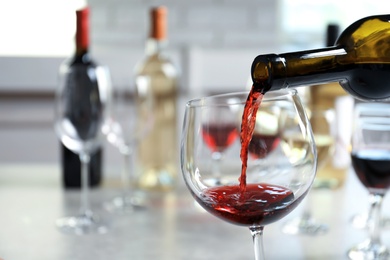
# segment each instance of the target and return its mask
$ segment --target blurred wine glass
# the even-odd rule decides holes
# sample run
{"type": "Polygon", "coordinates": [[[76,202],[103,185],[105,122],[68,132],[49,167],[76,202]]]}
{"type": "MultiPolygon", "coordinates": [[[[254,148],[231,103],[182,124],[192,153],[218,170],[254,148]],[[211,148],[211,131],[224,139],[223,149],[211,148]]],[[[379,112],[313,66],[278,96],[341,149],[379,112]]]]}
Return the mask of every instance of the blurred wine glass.
{"type": "Polygon", "coordinates": [[[220,165],[223,160],[224,152],[238,140],[239,134],[239,129],[237,126],[237,122],[236,111],[230,107],[222,107],[222,108],[209,111],[208,115],[202,118],[202,131],[201,131],[204,142],[211,151],[211,155],[213,168],[212,172],[214,177],[213,179],[216,183],[220,183],[221,179],[221,172],[220,165]]]}
{"type": "Polygon", "coordinates": [[[390,104],[368,103],[356,104],[354,119],[351,147],[351,159],[353,168],[359,180],[368,191],[369,195],[370,210],[369,210],[367,226],[369,231],[369,237],[361,243],[353,247],[348,252],[349,259],[390,259],[390,251],[381,241],[381,215],[382,203],[385,195],[390,187],[390,104]]]}
{"type": "Polygon", "coordinates": [[[80,213],[77,215],[58,219],[56,222],[57,227],[63,232],[77,234],[93,233],[94,232],[103,233],[107,231],[107,227],[95,213],[91,210],[89,200],[89,176],[88,171],[91,154],[99,147],[104,139],[102,129],[106,115],[107,92],[110,87],[110,78],[108,69],[91,63],[87,66],[74,64],[70,67],[68,63],[63,63],[60,68],[59,79],[59,86],[56,93],[55,106],[55,132],[63,144],[69,149],[79,155],[81,163],[81,202],[80,213]]]}
{"type": "Polygon", "coordinates": [[[282,125],[281,118],[281,109],[277,104],[269,103],[265,103],[258,109],[257,114],[257,123],[255,126],[252,138],[248,147],[248,151],[251,157],[255,160],[261,160],[265,158],[271,154],[278,146],[280,141],[280,126],[282,125]]]}
{"type": "MultiPolygon", "coordinates": [[[[308,110],[309,119],[312,126],[317,152],[318,161],[317,168],[317,174],[328,162],[332,157],[334,149],[334,139],[332,133],[332,125],[335,116],[333,108],[323,108],[315,107],[308,110]]],[[[320,222],[314,217],[312,211],[311,198],[314,194],[309,192],[305,202],[303,211],[301,215],[293,219],[289,220],[282,226],[283,233],[297,235],[303,234],[310,235],[318,235],[326,233],[328,230],[328,225],[320,222]]],[[[317,175],[316,178],[312,186],[311,192],[323,188],[317,175]]],[[[292,142],[296,142],[293,137],[288,141],[292,142]]],[[[326,183],[324,187],[329,187],[326,183]]]]}
{"type": "Polygon", "coordinates": [[[145,200],[140,193],[136,193],[135,180],[135,167],[136,163],[135,159],[137,146],[140,140],[146,136],[150,131],[153,125],[153,104],[152,97],[146,87],[149,79],[146,77],[138,77],[136,82],[137,90],[128,85],[117,86],[112,93],[112,99],[110,103],[109,115],[104,126],[104,132],[106,135],[108,142],[115,146],[119,151],[123,158],[121,174],[121,181],[122,191],[120,195],[115,197],[104,205],[107,210],[125,213],[130,212],[137,208],[145,207],[145,200]]]}
{"type": "MultiPolygon", "coordinates": [[[[367,117],[371,117],[376,116],[376,111],[382,107],[386,109],[386,105],[377,103],[376,104],[370,103],[357,103],[355,110],[355,117],[360,114],[363,116],[367,117]]],[[[367,210],[369,211],[361,213],[354,215],[351,219],[351,223],[354,228],[360,229],[364,229],[369,227],[369,223],[372,222],[372,215],[371,210],[367,210]]],[[[380,220],[380,226],[384,228],[389,228],[390,226],[390,217],[388,216],[382,216],[380,220]]]]}

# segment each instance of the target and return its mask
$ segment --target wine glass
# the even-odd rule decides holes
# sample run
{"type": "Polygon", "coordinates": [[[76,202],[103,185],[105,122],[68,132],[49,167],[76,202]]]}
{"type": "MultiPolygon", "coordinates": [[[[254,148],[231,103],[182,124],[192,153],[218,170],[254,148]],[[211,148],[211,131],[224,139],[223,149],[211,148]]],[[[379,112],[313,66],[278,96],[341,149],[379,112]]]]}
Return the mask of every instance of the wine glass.
{"type": "MultiPolygon", "coordinates": [[[[326,188],[330,186],[328,183],[321,184],[320,173],[331,158],[334,150],[334,139],[332,135],[332,123],[335,117],[333,109],[329,108],[313,107],[315,108],[308,109],[308,114],[315,140],[317,153],[317,176],[312,186],[312,191],[316,189],[326,188]]],[[[301,234],[312,235],[318,235],[325,234],[328,230],[328,225],[320,222],[313,216],[311,206],[311,198],[312,194],[309,194],[306,199],[302,214],[297,217],[287,221],[282,227],[282,231],[287,234],[297,235],[301,234]]]]}
{"type": "MultiPolygon", "coordinates": [[[[356,105],[355,112],[355,116],[357,117],[359,116],[372,117],[377,115],[377,111],[381,109],[387,109],[387,105],[385,105],[382,103],[359,103],[356,105]]],[[[351,223],[354,228],[360,229],[364,229],[368,227],[368,225],[372,220],[372,208],[367,212],[361,213],[354,215],[351,219],[351,223]]],[[[380,225],[382,228],[386,228],[390,227],[390,217],[386,216],[382,216],[380,220],[380,225]]]]}
{"type": "Polygon", "coordinates": [[[368,220],[369,238],[363,242],[353,247],[347,252],[350,259],[390,259],[390,251],[381,243],[380,234],[381,209],[383,200],[386,193],[390,186],[390,104],[366,103],[362,104],[357,104],[355,111],[351,148],[351,159],[353,168],[359,180],[368,189],[370,207],[368,220]]]}
{"type": "Polygon", "coordinates": [[[258,122],[255,126],[251,140],[248,147],[248,151],[250,156],[255,160],[263,167],[264,167],[262,160],[267,157],[278,147],[280,140],[280,126],[285,122],[280,122],[286,119],[282,116],[280,106],[271,102],[262,104],[258,109],[256,117],[258,122]],[[266,120],[267,124],[260,124],[266,120]]]}
{"type": "Polygon", "coordinates": [[[116,146],[123,157],[121,176],[122,191],[120,195],[115,197],[110,201],[104,204],[105,208],[110,211],[125,213],[145,206],[144,198],[140,194],[136,194],[134,185],[135,171],[135,152],[139,141],[149,133],[153,125],[153,105],[152,96],[145,87],[148,83],[148,77],[138,77],[136,83],[138,91],[130,86],[119,86],[114,89],[113,94],[113,102],[110,102],[109,116],[107,118],[103,131],[106,135],[108,142],[116,146]]]}
{"type": "Polygon", "coordinates": [[[91,211],[89,200],[88,171],[90,160],[90,156],[102,143],[104,139],[103,135],[102,128],[106,114],[105,106],[108,97],[107,94],[110,88],[110,79],[108,69],[104,67],[95,65],[87,66],[77,66],[69,67],[64,64],[60,69],[59,78],[59,86],[56,93],[55,108],[55,132],[63,144],[70,150],[79,155],[81,163],[81,205],[79,215],[60,218],[56,222],[57,227],[62,231],[66,233],[81,234],[96,232],[103,233],[107,231],[107,227],[99,217],[91,211]]]}
{"type": "Polygon", "coordinates": [[[201,131],[204,143],[206,144],[211,151],[211,156],[212,160],[214,181],[220,183],[221,179],[220,165],[223,159],[224,152],[238,140],[239,134],[239,130],[236,123],[235,112],[230,109],[230,107],[222,107],[221,109],[215,110],[210,110],[209,115],[208,113],[207,117],[202,118],[202,131],[201,131]]]}
{"type": "MultiPolygon", "coordinates": [[[[262,151],[263,156],[261,162],[252,156],[248,156],[247,149],[252,136],[246,135],[241,136],[241,146],[234,150],[221,166],[220,182],[213,181],[212,158],[205,153],[208,147],[203,140],[202,132],[205,121],[210,120],[209,114],[216,111],[229,109],[236,120],[236,128],[240,129],[242,121],[243,132],[251,134],[248,130],[254,129],[254,123],[265,126],[272,124],[269,120],[258,118],[256,120],[257,108],[261,95],[252,99],[255,92],[251,92],[249,99],[247,92],[233,93],[202,98],[189,101],[186,106],[181,142],[181,168],[186,185],[197,202],[210,213],[230,223],[248,227],[252,234],[256,259],[264,259],[262,236],[264,226],[282,218],[292,211],[306,195],[314,179],[316,168],[316,150],[310,124],[295,90],[283,90],[266,93],[261,102],[260,108],[269,104],[274,104],[280,111],[287,110],[294,114],[294,124],[280,126],[278,131],[279,145],[269,153],[262,151]],[[301,136],[300,148],[294,144],[282,138],[290,131],[301,136]],[[266,171],[258,171],[264,162],[266,171]],[[268,167],[272,164],[276,167],[268,167]]],[[[210,121],[209,126],[214,122],[210,121]]]]}

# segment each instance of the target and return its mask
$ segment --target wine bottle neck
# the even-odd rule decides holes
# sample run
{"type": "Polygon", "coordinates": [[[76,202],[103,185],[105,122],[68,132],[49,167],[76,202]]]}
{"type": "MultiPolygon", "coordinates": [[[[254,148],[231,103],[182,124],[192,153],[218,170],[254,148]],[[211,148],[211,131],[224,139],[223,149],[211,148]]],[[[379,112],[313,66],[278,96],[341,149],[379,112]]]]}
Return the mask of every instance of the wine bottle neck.
{"type": "Polygon", "coordinates": [[[145,51],[146,55],[150,56],[155,55],[161,54],[165,49],[167,45],[167,41],[163,40],[158,40],[153,38],[149,38],[146,42],[145,51]]]}
{"type": "Polygon", "coordinates": [[[343,75],[339,72],[341,72],[340,64],[337,64],[337,60],[348,53],[342,48],[338,47],[329,47],[327,48],[298,52],[287,53],[276,55],[277,54],[260,55],[256,57],[252,65],[252,78],[254,84],[259,84],[264,91],[275,90],[290,87],[294,87],[302,85],[309,85],[321,83],[332,82],[343,80],[343,75]]]}
{"type": "Polygon", "coordinates": [[[146,54],[150,56],[158,54],[162,52],[165,48],[167,44],[166,38],[167,24],[167,19],[166,21],[167,13],[167,8],[163,6],[157,6],[159,7],[152,8],[150,12],[150,28],[149,37],[146,43],[146,54]]]}
{"type": "Polygon", "coordinates": [[[89,6],[84,8],[76,11],[76,31],[75,40],[76,50],[75,55],[74,62],[79,63],[89,63],[90,61],[89,50],[89,6]]]}
{"type": "Polygon", "coordinates": [[[80,52],[84,50],[88,50],[89,44],[89,9],[87,6],[86,8],[79,10],[76,11],[76,33],[75,40],[77,52],[80,52]]]}
{"type": "Polygon", "coordinates": [[[167,14],[167,8],[163,6],[157,6],[159,7],[152,8],[150,12],[150,33],[149,37],[158,40],[164,40],[166,39],[167,23],[167,18],[166,20],[167,14]]]}

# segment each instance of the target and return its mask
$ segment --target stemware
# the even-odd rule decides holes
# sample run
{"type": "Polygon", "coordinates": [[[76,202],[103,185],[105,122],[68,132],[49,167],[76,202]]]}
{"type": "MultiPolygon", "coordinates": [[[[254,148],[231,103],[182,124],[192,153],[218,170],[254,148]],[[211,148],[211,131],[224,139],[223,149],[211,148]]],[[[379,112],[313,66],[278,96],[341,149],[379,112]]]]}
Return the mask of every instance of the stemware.
{"type": "Polygon", "coordinates": [[[110,88],[110,78],[108,68],[100,66],[81,66],[74,68],[66,66],[60,67],[59,81],[60,83],[56,93],[55,110],[55,132],[63,144],[70,150],[79,155],[81,163],[81,203],[79,215],[60,218],[56,222],[57,227],[62,231],[66,233],[81,234],[96,232],[103,233],[107,231],[107,225],[91,210],[89,201],[88,172],[90,158],[90,154],[96,150],[102,143],[104,139],[102,131],[102,128],[106,114],[105,106],[108,98],[107,94],[110,88]]]}
{"type": "Polygon", "coordinates": [[[127,85],[119,86],[114,89],[107,119],[103,131],[106,135],[108,142],[117,147],[123,158],[121,173],[121,182],[122,190],[121,194],[115,197],[110,201],[104,204],[105,208],[110,211],[114,211],[123,213],[130,212],[134,210],[145,206],[145,202],[143,197],[140,193],[136,194],[136,187],[134,186],[135,170],[135,153],[137,145],[141,139],[149,133],[153,125],[153,102],[152,97],[144,86],[148,83],[148,77],[139,77],[137,80],[137,86],[145,91],[138,90],[138,91],[127,85]]]}
{"type": "Polygon", "coordinates": [[[356,104],[354,119],[351,147],[351,159],[353,168],[359,180],[367,189],[369,193],[369,201],[370,205],[367,226],[369,230],[369,238],[363,242],[353,247],[347,252],[350,259],[390,259],[390,251],[381,242],[380,235],[381,209],[383,200],[386,193],[390,186],[390,104],[368,103],[356,104]]]}
{"type": "MultiPolygon", "coordinates": [[[[387,108],[385,107],[387,106],[382,103],[358,103],[356,106],[355,112],[355,116],[375,116],[377,110],[383,108],[387,108]]],[[[372,219],[372,212],[371,208],[366,212],[364,212],[356,214],[351,218],[351,223],[354,228],[360,229],[364,229],[368,227],[368,223],[370,223],[372,219]]],[[[380,226],[383,228],[389,228],[390,226],[390,217],[388,216],[381,216],[380,222],[380,226]]]]}
{"type": "MultiPolygon", "coordinates": [[[[314,139],[308,119],[295,90],[283,90],[266,93],[263,98],[259,110],[254,110],[251,119],[256,119],[255,124],[264,127],[261,129],[275,128],[275,123],[279,122],[278,118],[285,110],[294,115],[294,124],[284,124],[278,127],[274,137],[279,140],[276,147],[267,147],[268,143],[264,142],[265,146],[258,148],[262,154],[260,162],[256,156],[247,156],[246,178],[240,175],[243,164],[240,158],[241,147],[237,147],[224,162],[221,166],[219,183],[214,181],[212,159],[205,152],[208,148],[203,139],[202,134],[204,122],[210,119],[209,126],[213,123],[208,115],[212,112],[229,109],[235,119],[236,128],[240,130],[244,107],[250,103],[247,92],[233,93],[202,98],[189,101],[186,106],[181,142],[181,168],[186,185],[197,202],[210,213],[230,223],[248,227],[252,235],[256,260],[264,258],[264,253],[262,239],[264,226],[282,218],[291,212],[305,196],[313,182],[316,170],[316,153],[314,139]],[[271,104],[278,108],[274,114],[267,110],[268,117],[256,117],[257,112],[271,104]],[[301,137],[299,145],[284,138],[293,133],[301,137]]],[[[228,138],[225,134],[219,138],[228,138]]],[[[251,138],[243,135],[243,139],[251,138]]]]}
{"type": "Polygon", "coordinates": [[[213,174],[215,182],[220,182],[221,180],[220,164],[223,162],[224,152],[238,140],[239,134],[239,130],[236,124],[237,120],[235,117],[235,112],[230,109],[230,107],[223,107],[217,110],[210,110],[208,115],[202,119],[202,135],[204,142],[209,148],[211,151],[211,156],[213,164],[213,174]]]}
{"type": "Polygon", "coordinates": [[[317,152],[317,176],[312,186],[311,193],[307,196],[302,214],[294,219],[289,220],[283,225],[282,230],[285,234],[302,235],[312,235],[312,236],[324,234],[329,230],[328,225],[320,222],[312,215],[311,201],[312,192],[317,189],[325,188],[329,187],[329,184],[325,178],[327,176],[320,176],[319,174],[331,158],[334,150],[334,139],[332,135],[332,123],[334,119],[334,110],[330,108],[315,107],[308,110],[308,114],[315,140],[317,152]],[[318,177],[324,177],[321,179],[318,177]]]}

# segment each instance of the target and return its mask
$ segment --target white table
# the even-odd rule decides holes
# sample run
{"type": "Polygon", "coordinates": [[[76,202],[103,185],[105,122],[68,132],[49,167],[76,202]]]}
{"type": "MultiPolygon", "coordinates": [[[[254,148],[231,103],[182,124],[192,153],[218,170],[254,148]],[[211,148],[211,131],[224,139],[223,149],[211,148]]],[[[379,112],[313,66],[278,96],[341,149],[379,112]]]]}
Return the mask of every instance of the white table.
{"type": "MultiPolygon", "coordinates": [[[[0,165],[0,258],[7,260],[85,260],[160,259],[164,260],[183,259],[189,260],[254,259],[251,236],[247,229],[226,223],[216,218],[197,207],[181,181],[177,191],[163,196],[155,196],[150,202],[150,208],[127,215],[114,215],[103,210],[102,203],[108,200],[118,193],[119,189],[108,180],[104,186],[91,191],[92,208],[111,222],[108,234],[79,236],[65,235],[57,231],[54,224],[56,218],[77,212],[79,204],[79,191],[63,191],[60,182],[59,169],[57,165],[0,165]]],[[[363,212],[368,208],[367,193],[353,174],[349,174],[344,187],[336,191],[320,191],[312,193],[312,200],[315,205],[314,212],[318,219],[330,224],[330,230],[326,235],[315,237],[286,235],[281,232],[281,226],[284,221],[298,215],[302,209],[302,205],[284,219],[265,228],[264,241],[267,259],[346,259],[346,252],[351,246],[364,240],[367,235],[366,231],[353,229],[348,222],[354,213],[363,212]]],[[[390,248],[390,229],[382,231],[382,240],[390,248]]],[[[386,198],[383,211],[390,216],[390,202],[386,198]]]]}

